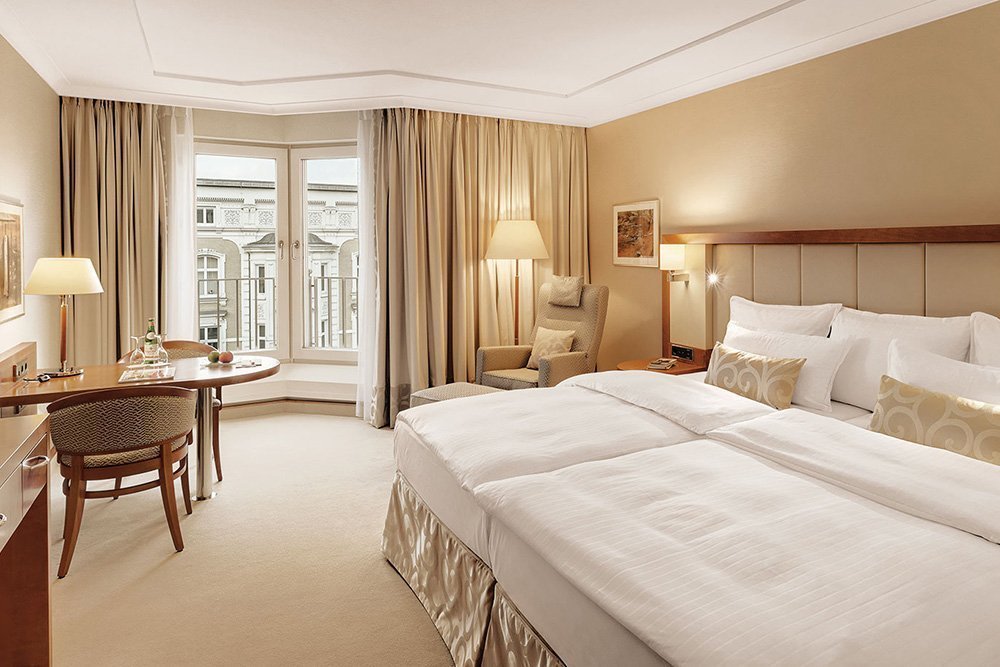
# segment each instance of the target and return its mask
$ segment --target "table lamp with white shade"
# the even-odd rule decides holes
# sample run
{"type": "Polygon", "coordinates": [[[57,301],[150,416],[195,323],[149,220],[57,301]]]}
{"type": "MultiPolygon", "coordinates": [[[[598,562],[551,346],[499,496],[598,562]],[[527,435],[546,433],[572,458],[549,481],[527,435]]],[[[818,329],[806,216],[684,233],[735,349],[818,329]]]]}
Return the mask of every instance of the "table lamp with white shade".
{"type": "Polygon", "coordinates": [[[515,260],[514,309],[514,331],[515,345],[518,342],[519,280],[519,260],[526,259],[547,259],[549,256],[535,220],[500,220],[494,229],[486,255],[487,259],[515,260]]]}
{"type": "Polygon", "coordinates": [[[90,259],[70,257],[59,257],[55,258],[39,258],[36,262],[25,288],[25,294],[42,295],[56,295],[61,297],[60,312],[61,331],[60,346],[60,370],[47,373],[50,377],[62,377],[82,374],[82,370],[70,367],[67,360],[67,313],[69,297],[73,295],[103,293],[103,287],[90,259]]]}

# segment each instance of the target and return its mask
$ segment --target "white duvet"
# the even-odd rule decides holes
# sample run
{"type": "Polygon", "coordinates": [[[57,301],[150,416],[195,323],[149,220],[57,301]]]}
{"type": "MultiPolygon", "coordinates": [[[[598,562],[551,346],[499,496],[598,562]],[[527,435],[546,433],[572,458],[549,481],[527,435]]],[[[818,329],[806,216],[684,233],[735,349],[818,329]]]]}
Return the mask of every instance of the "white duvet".
{"type": "MultiPolygon", "coordinates": [[[[520,475],[545,472],[586,461],[598,460],[690,440],[709,429],[772,412],[773,409],[712,386],[662,374],[617,371],[590,375],[587,380],[564,383],[554,388],[512,391],[452,400],[423,406],[402,412],[397,420],[416,435],[423,446],[431,450],[465,490],[470,490],[481,483],[520,475]]],[[[397,464],[404,453],[396,449],[397,464]]]]}
{"type": "Polygon", "coordinates": [[[488,513],[527,543],[592,600],[673,665],[783,665],[838,664],[920,665],[995,664],[1000,656],[1000,545],[1000,468],[871,433],[822,417],[789,411],[719,429],[713,435],[733,444],[707,438],[550,472],[483,484],[474,493],[488,513]]]}

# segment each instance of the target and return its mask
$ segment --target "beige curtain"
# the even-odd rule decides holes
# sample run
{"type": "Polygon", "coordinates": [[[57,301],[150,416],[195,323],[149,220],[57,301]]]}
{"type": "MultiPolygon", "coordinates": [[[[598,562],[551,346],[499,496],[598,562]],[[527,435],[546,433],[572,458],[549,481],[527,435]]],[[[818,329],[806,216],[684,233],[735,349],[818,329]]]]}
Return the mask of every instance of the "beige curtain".
{"type": "Polygon", "coordinates": [[[410,393],[426,387],[474,378],[477,347],[513,343],[513,263],[483,260],[495,222],[504,218],[536,219],[551,256],[549,260],[521,263],[520,340],[528,340],[534,322],[534,294],[552,274],[588,276],[586,149],[585,129],[409,109],[374,111],[370,141],[376,275],[376,351],[370,401],[363,397],[365,417],[377,427],[394,423],[397,412],[408,407],[410,393]]]}
{"type": "Polygon", "coordinates": [[[159,325],[163,311],[162,278],[166,212],[163,153],[154,105],[74,98],[61,98],[62,203],[63,254],[91,258],[103,284],[104,294],[78,297],[74,309],[71,358],[77,365],[111,363],[129,349],[129,336],[144,332],[146,318],[154,317],[159,325]]]}

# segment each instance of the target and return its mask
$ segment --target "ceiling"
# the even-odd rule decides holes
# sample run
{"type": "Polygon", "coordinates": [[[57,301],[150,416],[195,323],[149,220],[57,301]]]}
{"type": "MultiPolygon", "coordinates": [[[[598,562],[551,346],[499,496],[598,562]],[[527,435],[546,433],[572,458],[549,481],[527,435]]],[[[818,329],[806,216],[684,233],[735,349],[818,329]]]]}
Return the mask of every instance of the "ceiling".
{"type": "Polygon", "coordinates": [[[0,0],[0,32],[59,94],[272,114],[284,114],[403,106],[589,126],[641,111],[988,3],[982,0],[689,0],[511,0],[489,2],[462,0],[283,0],[0,0]]]}

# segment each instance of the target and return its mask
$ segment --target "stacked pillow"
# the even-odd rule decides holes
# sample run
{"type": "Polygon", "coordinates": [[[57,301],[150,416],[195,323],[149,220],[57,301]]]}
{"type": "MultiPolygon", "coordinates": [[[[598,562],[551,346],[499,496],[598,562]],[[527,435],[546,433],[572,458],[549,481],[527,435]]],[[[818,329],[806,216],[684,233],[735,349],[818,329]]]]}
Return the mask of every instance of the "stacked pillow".
{"type": "Polygon", "coordinates": [[[844,308],[838,313],[832,324],[831,339],[847,342],[850,348],[834,382],[831,399],[873,411],[877,400],[881,376],[887,372],[889,343],[894,339],[901,339],[914,346],[954,360],[964,361],[968,358],[970,339],[970,317],[943,318],[873,313],[844,308]]]}
{"type": "Polygon", "coordinates": [[[705,381],[779,408],[789,407],[789,403],[824,411],[831,411],[831,390],[834,378],[848,348],[847,344],[827,338],[832,322],[842,306],[838,304],[826,304],[811,306],[793,306],[760,304],[735,296],[730,300],[730,321],[723,343],[713,353],[705,381]],[[780,386],[782,395],[787,387],[790,399],[769,397],[759,383],[735,382],[730,379],[736,374],[748,379],[764,367],[770,371],[782,369],[780,386]],[[725,373],[716,358],[721,352],[726,354],[725,373]],[[754,359],[732,354],[735,352],[753,355],[754,359]]]}

